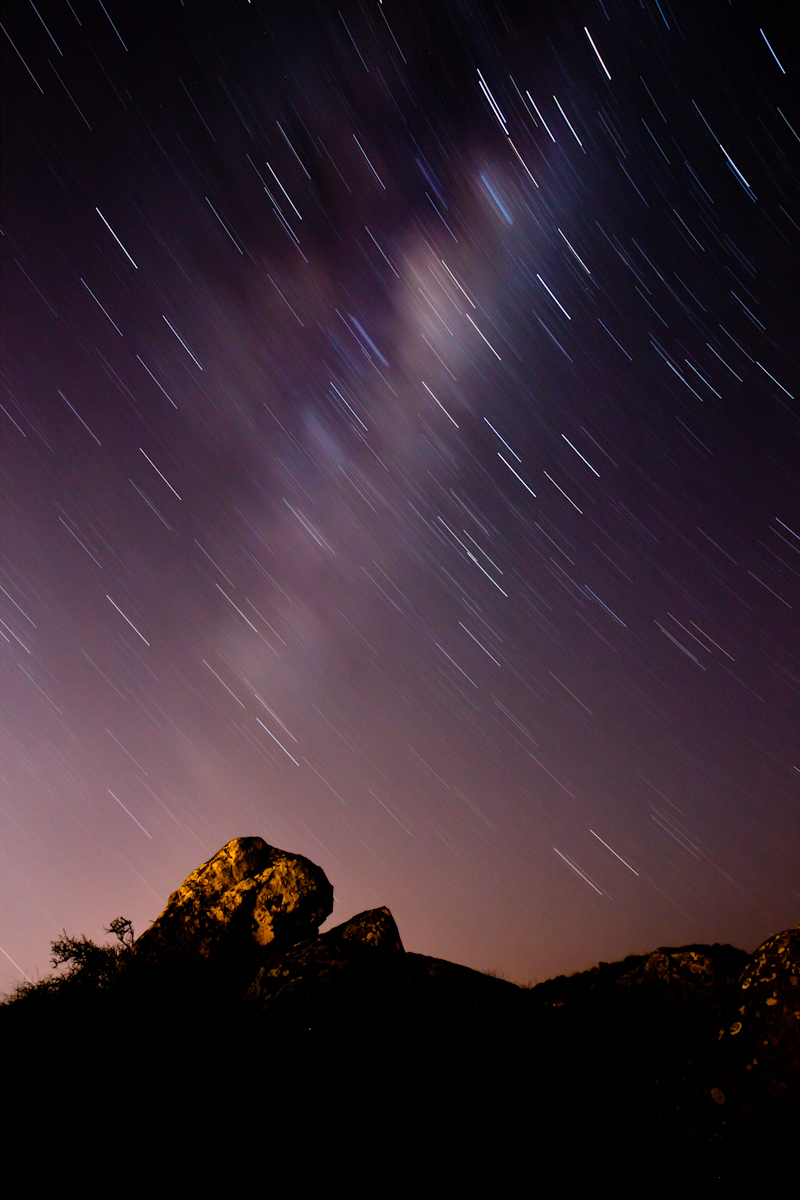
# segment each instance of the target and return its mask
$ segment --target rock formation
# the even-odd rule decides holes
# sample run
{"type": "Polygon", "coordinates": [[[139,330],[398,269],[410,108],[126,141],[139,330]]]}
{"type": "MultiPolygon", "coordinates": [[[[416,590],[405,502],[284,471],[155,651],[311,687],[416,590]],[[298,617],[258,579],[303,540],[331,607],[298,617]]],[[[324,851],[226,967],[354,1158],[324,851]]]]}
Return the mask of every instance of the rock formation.
{"type": "Polygon", "coordinates": [[[710,1092],[718,1105],[735,1105],[766,1118],[768,1114],[787,1111],[800,1101],[800,926],[773,936],[761,945],[748,960],[730,993],[719,1028],[717,1045],[706,1073],[710,1092]]]}
{"type": "Polygon", "coordinates": [[[383,980],[395,976],[398,959],[405,954],[398,930],[390,911],[386,907],[363,912],[324,934],[301,941],[282,952],[274,952],[260,968],[246,994],[246,1001],[274,1017],[281,1015],[305,1023],[344,1008],[348,1003],[360,1007],[374,1003],[383,980]]]}
{"type": "Polygon", "coordinates": [[[193,1120],[218,1147],[260,1146],[268,1129],[270,1163],[294,1142],[302,1155],[325,1130],[332,1162],[388,1149],[427,1171],[432,1161],[452,1185],[454,1169],[471,1186],[480,1167],[488,1181],[511,1180],[548,1162],[573,1185],[612,1177],[627,1192],[640,1171],[693,1180],[693,1185],[792,1180],[796,1167],[792,1145],[800,1125],[800,927],[776,934],[751,955],[726,945],[667,947],[527,988],[451,963],[406,951],[391,913],[384,907],[361,913],[321,935],[318,930],[334,905],[331,883],[315,864],[251,837],[234,839],[188,877],[128,953],[116,987],[76,1002],[0,1008],[0,1033],[23,1057],[15,1078],[21,1110],[47,1111],[28,1081],[47,1078],[51,1060],[67,1047],[72,1059],[60,1093],[53,1081],[53,1123],[72,1110],[75,1090],[96,1125],[135,1119],[136,1096],[158,1106],[165,1129],[180,1126],[183,1142],[192,1137],[193,1120]],[[122,1046],[123,1059],[108,1052],[122,1046]]]}
{"type": "Polygon", "coordinates": [[[458,1030],[476,1022],[506,1018],[520,1007],[523,992],[513,984],[449,962],[405,951],[391,912],[385,907],[364,912],[315,938],[309,938],[281,951],[277,945],[266,959],[244,997],[247,1005],[267,1018],[271,1027],[288,1027],[314,1034],[314,1044],[346,1034],[366,1043],[389,1032],[397,1043],[441,1038],[444,1032],[451,1041],[458,1030]]]}
{"type": "Polygon", "coordinates": [[[322,870],[307,859],[272,847],[256,836],[231,840],[208,861],[196,869],[170,897],[165,910],[135,942],[132,966],[140,976],[143,968],[164,967],[174,974],[205,966],[218,971],[234,970],[240,976],[258,960],[258,952],[273,943],[291,944],[316,933],[333,908],[333,888],[322,870]]]}

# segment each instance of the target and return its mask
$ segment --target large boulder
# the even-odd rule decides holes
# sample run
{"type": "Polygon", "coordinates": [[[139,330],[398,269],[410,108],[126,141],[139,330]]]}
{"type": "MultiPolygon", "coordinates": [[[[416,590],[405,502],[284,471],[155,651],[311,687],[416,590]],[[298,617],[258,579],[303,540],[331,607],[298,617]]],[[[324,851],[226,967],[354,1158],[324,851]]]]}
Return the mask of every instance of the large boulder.
{"type": "Polygon", "coordinates": [[[272,943],[290,945],[314,935],[333,908],[333,888],[322,869],[306,858],[272,847],[259,837],[235,838],[193,872],[170,897],[164,911],[134,943],[131,965],[138,975],[158,967],[176,974],[205,967],[223,974],[230,971],[244,978],[272,943]]]}
{"type": "Polygon", "coordinates": [[[388,907],[365,911],[323,934],[297,943],[281,952],[276,946],[264,961],[246,995],[249,1005],[268,1015],[271,1020],[303,1027],[346,1016],[355,1018],[366,1010],[374,1012],[405,953],[398,929],[388,907]]]}
{"type": "Polygon", "coordinates": [[[800,1123],[800,929],[799,925],[772,936],[755,951],[738,979],[730,1006],[718,1034],[717,1077],[709,1080],[709,1095],[721,1107],[751,1116],[770,1116],[774,1121],[780,1115],[800,1123]]]}

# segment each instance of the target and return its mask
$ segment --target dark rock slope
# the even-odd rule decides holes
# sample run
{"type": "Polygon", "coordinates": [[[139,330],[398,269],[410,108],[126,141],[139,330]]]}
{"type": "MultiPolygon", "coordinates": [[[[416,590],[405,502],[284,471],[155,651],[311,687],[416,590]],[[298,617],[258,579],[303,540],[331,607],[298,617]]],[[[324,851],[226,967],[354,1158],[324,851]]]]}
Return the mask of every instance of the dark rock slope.
{"type": "Polygon", "coordinates": [[[101,1142],[123,1123],[162,1131],[168,1144],[229,1154],[232,1144],[267,1147],[269,1155],[316,1155],[356,1173],[377,1155],[392,1176],[422,1167],[443,1185],[561,1178],[565,1188],[612,1178],[624,1187],[674,1178],[730,1186],[796,1177],[795,1147],[800,1141],[800,928],[774,935],[752,955],[720,944],[665,948],[526,988],[441,960],[407,952],[388,908],[367,911],[320,935],[317,929],[333,909],[332,887],[320,867],[253,837],[229,842],[172,894],[165,910],[122,959],[117,986],[75,999],[56,995],[44,1006],[7,1005],[0,1009],[3,1053],[23,1108],[35,1110],[41,1128],[82,1130],[101,1142]]]}

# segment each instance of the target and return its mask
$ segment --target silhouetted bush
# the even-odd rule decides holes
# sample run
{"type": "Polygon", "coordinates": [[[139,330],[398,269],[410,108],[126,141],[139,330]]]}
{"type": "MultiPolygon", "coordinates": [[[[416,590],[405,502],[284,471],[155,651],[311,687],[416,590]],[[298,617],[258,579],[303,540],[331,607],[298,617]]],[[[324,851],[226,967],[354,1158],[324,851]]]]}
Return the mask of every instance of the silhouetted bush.
{"type": "Polygon", "coordinates": [[[130,919],[118,917],[104,930],[116,937],[116,942],[99,945],[83,935],[77,938],[70,937],[63,930],[63,937],[51,942],[51,963],[56,969],[65,968],[59,973],[52,973],[38,981],[21,983],[9,994],[3,998],[2,1004],[28,1007],[42,1004],[55,997],[64,998],[111,989],[121,978],[126,959],[135,939],[130,919]]]}

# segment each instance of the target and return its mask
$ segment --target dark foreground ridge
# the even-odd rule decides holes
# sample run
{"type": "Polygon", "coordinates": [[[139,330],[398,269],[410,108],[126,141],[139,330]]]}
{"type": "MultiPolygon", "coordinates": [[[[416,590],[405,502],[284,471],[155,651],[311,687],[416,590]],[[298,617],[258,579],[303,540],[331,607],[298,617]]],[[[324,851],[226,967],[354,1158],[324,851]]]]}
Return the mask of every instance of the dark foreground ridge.
{"type": "Polygon", "coordinates": [[[662,1172],[681,1171],[678,1179],[736,1184],[795,1178],[800,1107],[800,927],[770,937],[752,956],[725,944],[664,948],[527,988],[435,958],[406,951],[387,907],[363,912],[322,935],[317,931],[333,908],[333,889],[317,865],[251,837],[234,839],[186,879],[156,922],[128,947],[115,921],[120,942],[113,970],[60,987],[24,989],[0,1009],[0,1034],[7,1089],[46,1137],[126,1140],[157,1139],[163,1155],[242,1151],[313,1156],[326,1138],[340,1167],[356,1171],[384,1153],[389,1173],[412,1167],[454,1183],[487,1171],[495,1185],[518,1178],[561,1178],[563,1184],[629,1178],[631,1171],[656,1172],[637,1178],[655,1185],[662,1172]]]}

